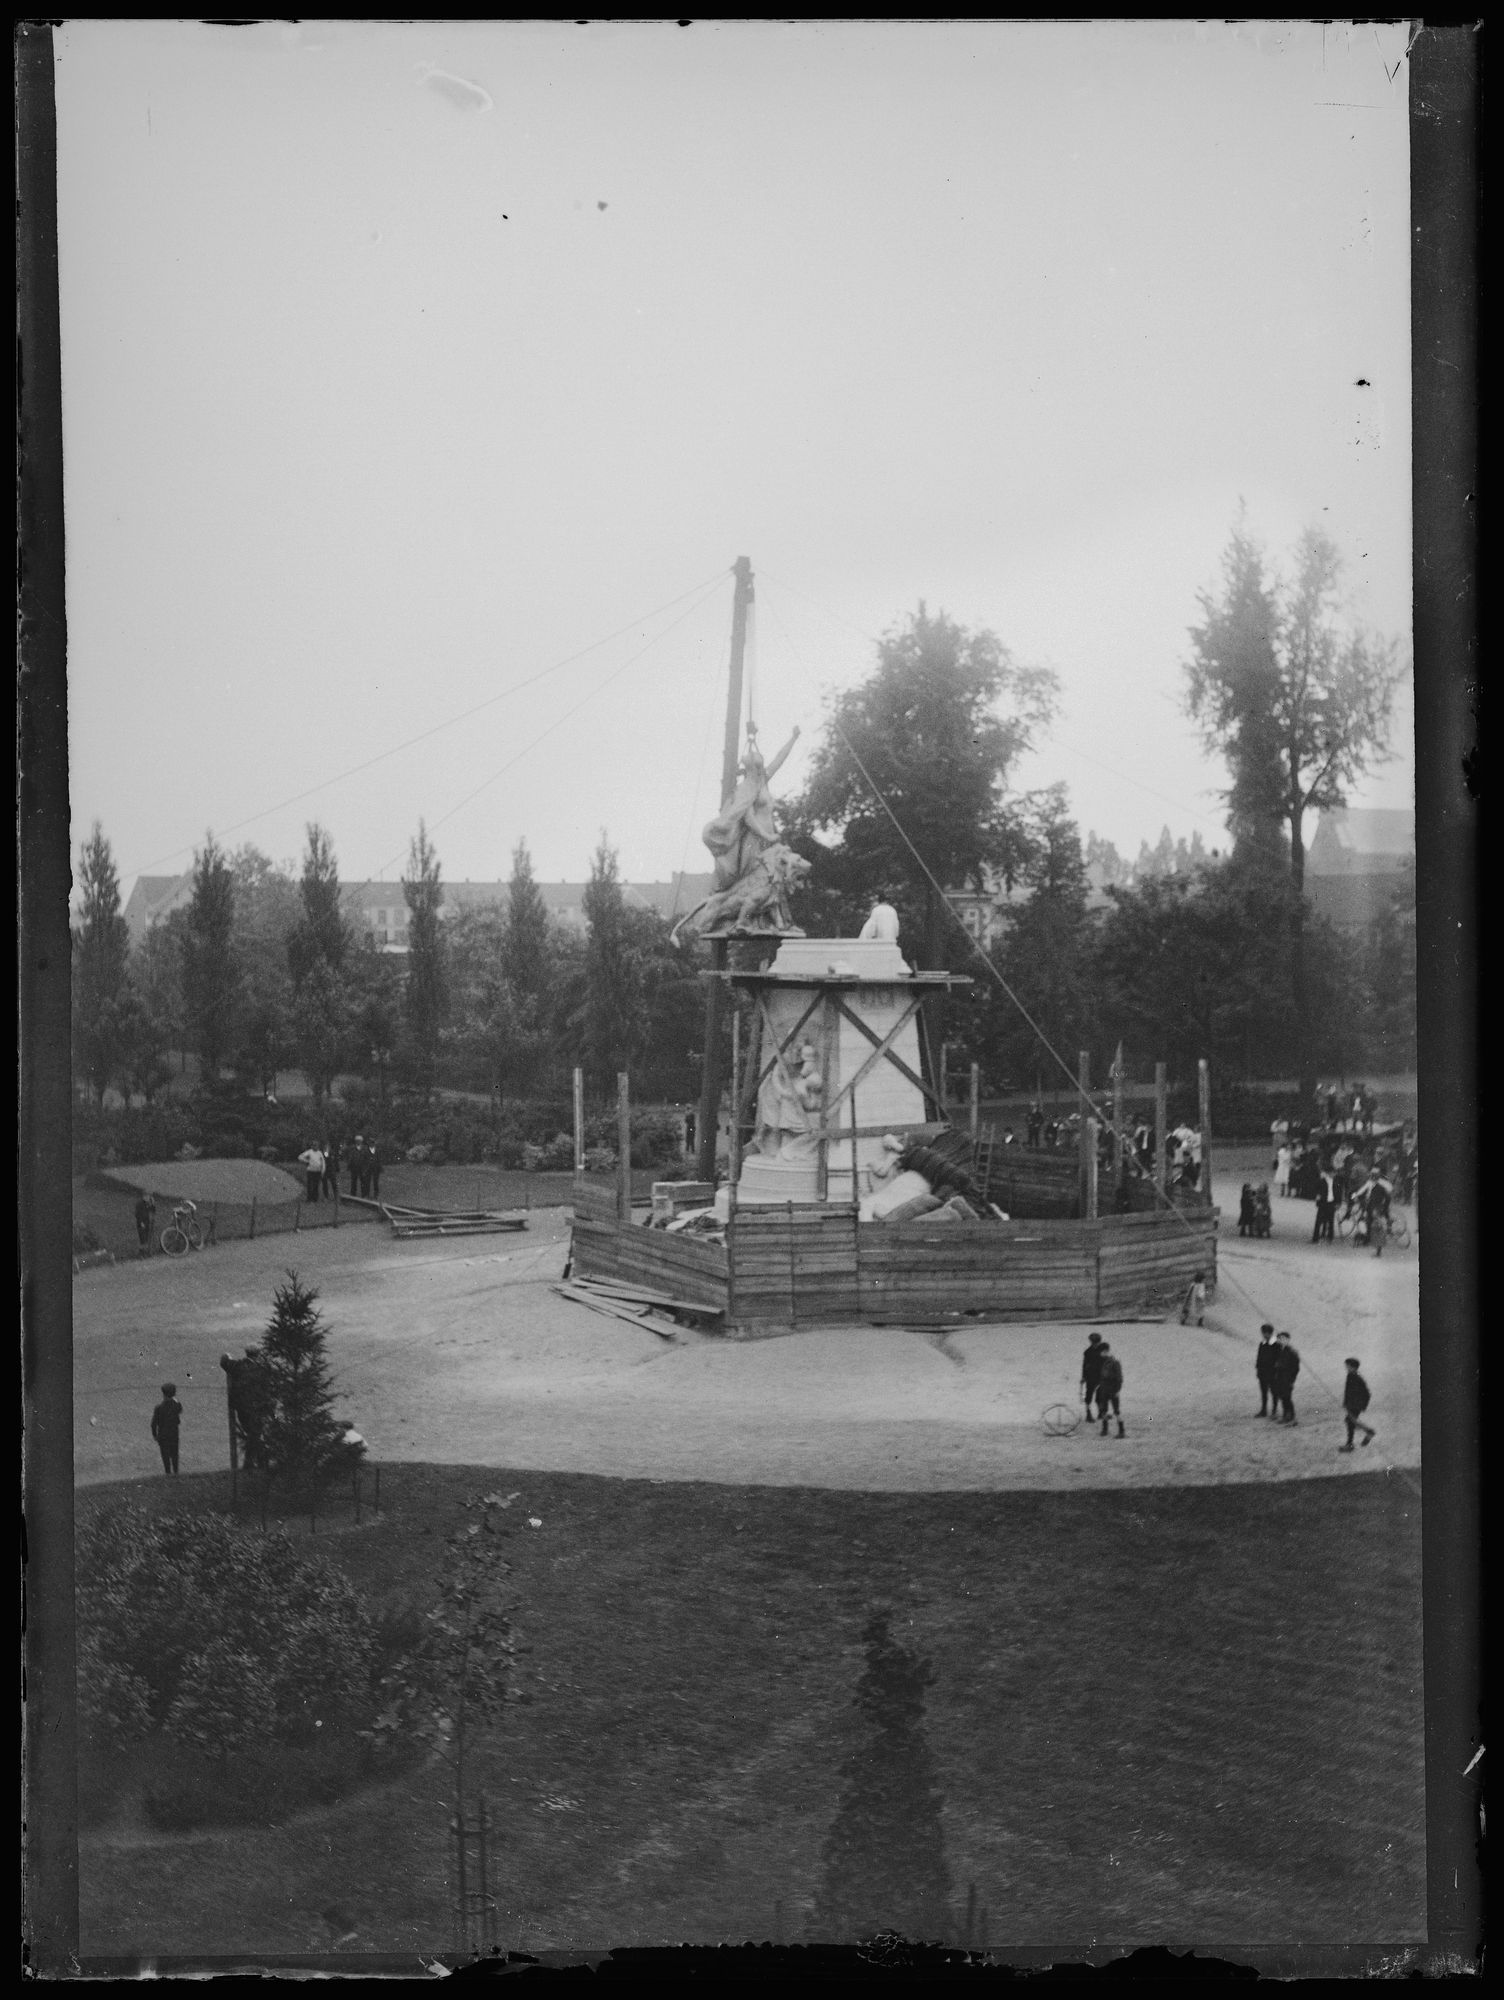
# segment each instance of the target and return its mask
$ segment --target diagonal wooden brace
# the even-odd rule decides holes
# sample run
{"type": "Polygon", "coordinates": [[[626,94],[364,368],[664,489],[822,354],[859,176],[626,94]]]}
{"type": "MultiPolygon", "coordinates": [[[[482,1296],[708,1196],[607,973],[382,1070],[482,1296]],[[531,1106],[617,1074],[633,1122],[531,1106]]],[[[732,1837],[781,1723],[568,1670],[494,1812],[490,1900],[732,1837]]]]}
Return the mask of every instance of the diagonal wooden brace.
{"type": "Polygon", "coordinates": [[[840,1090],[826,1110],[827,1117],[848,1094],[854,1095],[856,1087],[884,1057],[921,1091],[922,1097],[944,1119],[944,1105],[934,1090],[897,1055],[892,1045],[902,1030],[917,1013],[923,999],[921,995],[910,1000],[886,1036],[880,1037],[837,996],[833,996],[836,1010],[873,1045],[873,1052],[840,1090]]]}

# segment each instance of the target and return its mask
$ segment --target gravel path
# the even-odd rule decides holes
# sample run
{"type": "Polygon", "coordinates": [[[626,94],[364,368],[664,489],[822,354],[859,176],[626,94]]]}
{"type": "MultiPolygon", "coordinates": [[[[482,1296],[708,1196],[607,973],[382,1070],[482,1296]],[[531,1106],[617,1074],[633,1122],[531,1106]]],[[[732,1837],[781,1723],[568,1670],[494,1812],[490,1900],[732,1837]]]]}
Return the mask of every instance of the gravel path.
{"type": "Polygon", "coordinates": [[[1374,1258],[1345,1245],[1311,1247],[1309,1206],[1279,1201],[1272,1240],[1222,1239],[1222,1283],[1203,1330],[1156,1323],[1101,1328],[1124,1363],[1125,1440],[1083,1426],[1068,1438],[1047,1437],[1040,1419],[1048,1404],[1075,1404],[1085,1326],[970,1327],[943,1335],[873,1327],[807,1331],[744,1342],[686,1334],[674,1344],[556,1296],[567,1244],[567,1217],[535,1210],[526,1236],[395,1243],[381,1230],[328,1231],[225,1245],[201,1256],[87,1271],[75,1279],[76,1476],[82,1484],[155,1472],[148,1420],[161,1380],[175,1379],[185,1408],[182,1469],[205,1471],[224,1464],[225,1417],[218,1357],[259,1337],[274,1285],[290,1261],[321,1292],[341,1399],[379,1457],[661,1478],[878,1490],[957,1490],[1214,1483],[1357,1474],[1420,1463],[1417,1251],[1374,1258]],[[1253,1349],[1261,1318],[1289,1328],[1303,1357],[1294,1430],[1254,1417],[1253,1349]],[[1371,1449],[1340,1456],[1343,1356],[1361,1357],[1379,1434],[1371,1449]]]}

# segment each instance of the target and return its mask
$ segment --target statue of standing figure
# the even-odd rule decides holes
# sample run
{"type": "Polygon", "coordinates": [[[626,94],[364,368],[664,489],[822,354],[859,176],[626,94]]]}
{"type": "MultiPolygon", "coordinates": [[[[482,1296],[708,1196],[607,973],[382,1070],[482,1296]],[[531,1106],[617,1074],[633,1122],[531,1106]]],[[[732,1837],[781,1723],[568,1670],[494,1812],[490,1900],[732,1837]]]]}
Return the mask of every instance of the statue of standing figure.
{"type": "Polygon", "coordinates": [[[788,895],[808,872],[809,864],[779,841],[773,815],[770,781],[785,762],[800,734],[797,726],[770,764],[765,762],[758,747],[755,726],[748,723],[748,748],[741,764],[739,782],[714,819],[706,824],[702,836],[714,859],[714,889],[674,927],[674,937],[684,928],[712,937],[736,934],[801,935],[789,914],[788,895]]]}
{"type": "Polygon", "coordinates": [[[815,1157],[824,1088],[816,1046],[806,1041],[797,1051],[797,1066],[777,1061],[759,1092],[757,1133],[751,1150],[766,1158],[799,1159],[815,1157]]]}

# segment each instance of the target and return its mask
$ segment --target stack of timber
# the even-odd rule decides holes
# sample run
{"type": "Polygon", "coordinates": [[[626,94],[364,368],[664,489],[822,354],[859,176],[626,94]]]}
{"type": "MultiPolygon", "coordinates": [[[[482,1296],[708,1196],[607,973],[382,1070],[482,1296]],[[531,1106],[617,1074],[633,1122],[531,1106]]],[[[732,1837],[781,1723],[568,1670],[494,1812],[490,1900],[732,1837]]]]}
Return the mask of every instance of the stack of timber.
{"type": "Polygon", "coordinates": [[[575,1278],[552,1287],[558,1294],[593,1310],[654,1332],[661,1338],[671,1341],[677,1340],[683,1323],[699,1327],[712,1327],[725,1317],[720,1308],[693,1303],[615,1281],[575,1278]]]}
{"type": "Polygon", "coordinates": [[[527,1225],[525,1217],[490,1211],[437,1211],[406,1207],[383,1203],[380,1209],[391,1225],[393,1236],[398,1238],[435,1237],[513,1232],[525,1230],[527,1225]]]}
{"type": "Polygon", "coordinates": [[[593,1279],[637,1288],[692,1305],[710,1307],[723,1314],[728,1304],[728,1268],[726,1248],[720,1244],[622,1222],[617,1216],[615,1183],[596,1177],[579,1176],[574,1183],[570,1270],[573,1279],[593,1279]]]}
{"type": "Polygon", "coordinates": [[[855,1206],[788,1203],[745,1206],[734,1213],[728,1237],[732,1283],[732,1318],[737,1322],[759,1321],[789,1326],[859,1320],[865,1316],[857,1276],[857,1211],[855,1206]]]}

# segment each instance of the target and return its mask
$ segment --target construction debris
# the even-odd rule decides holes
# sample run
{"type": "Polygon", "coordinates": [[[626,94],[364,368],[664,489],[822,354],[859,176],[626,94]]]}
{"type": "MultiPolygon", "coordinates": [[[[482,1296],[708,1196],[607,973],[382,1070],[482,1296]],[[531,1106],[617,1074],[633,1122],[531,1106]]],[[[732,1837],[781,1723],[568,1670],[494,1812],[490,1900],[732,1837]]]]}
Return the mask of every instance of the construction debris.
{"type": "Polygon", "coordinates": [[[381,1203],[381,1211],[391,1225],[393,1236],[398,1238],[439,1237],[524,1231],[527,1227],[526,1217],[491,1211],[434,1211],[381,1203]]]}

